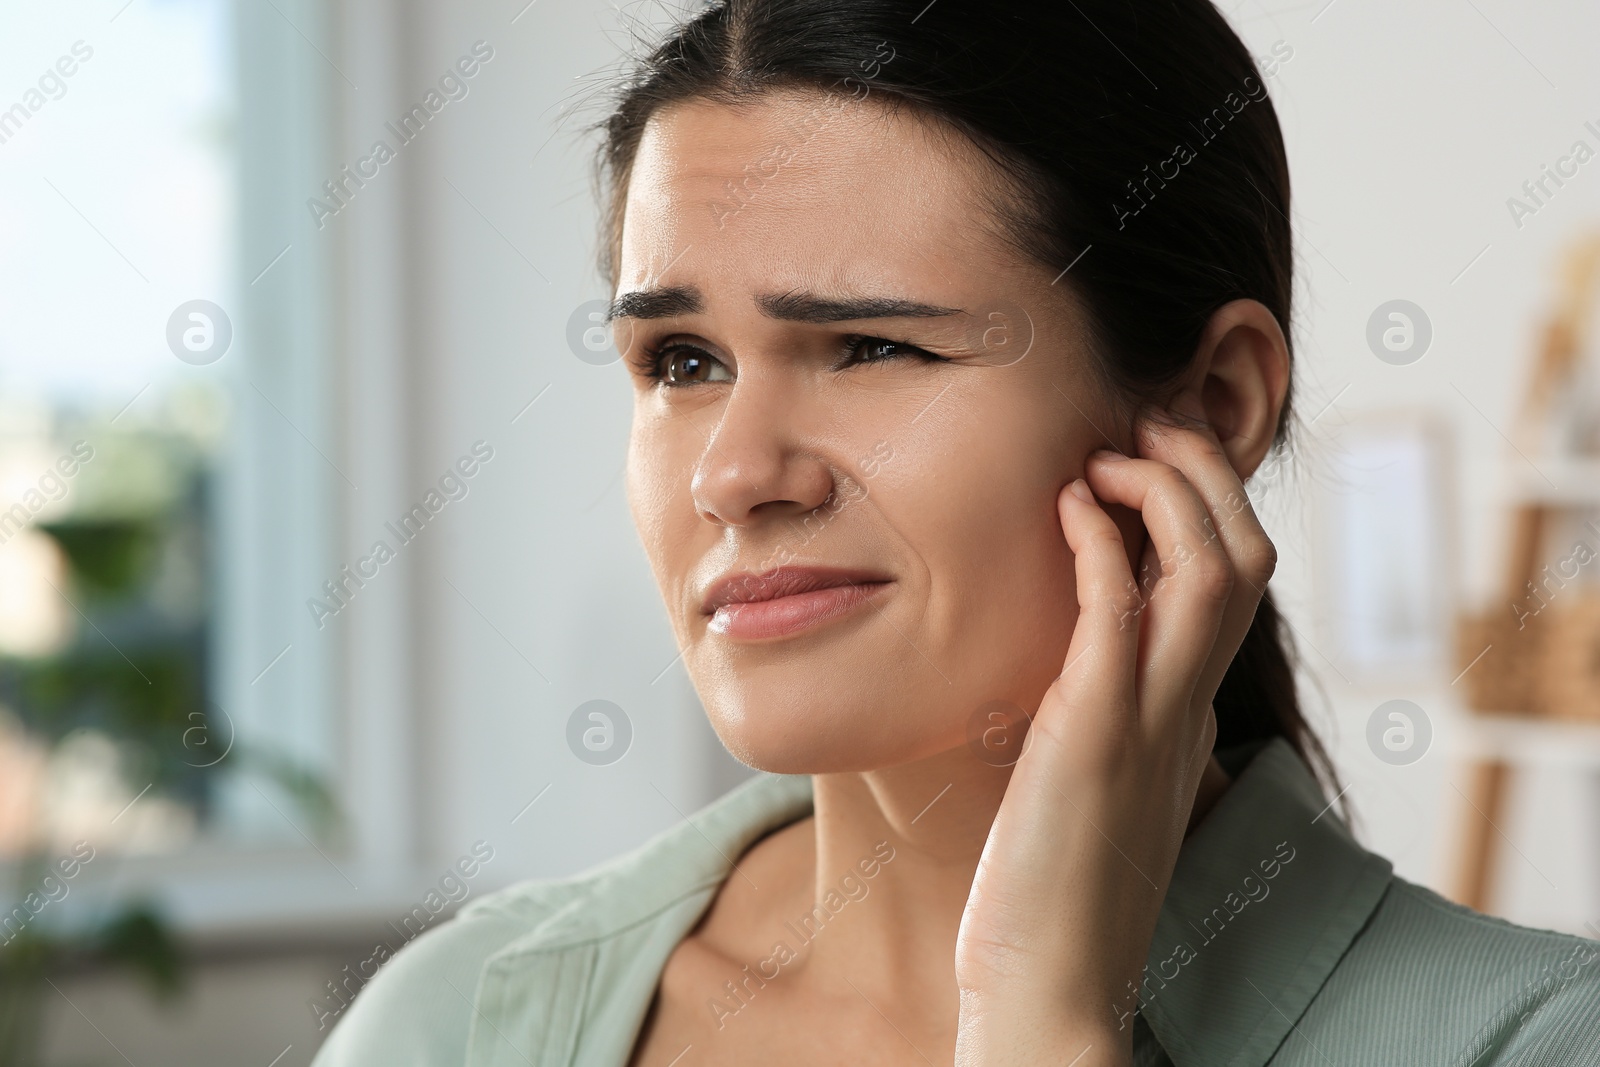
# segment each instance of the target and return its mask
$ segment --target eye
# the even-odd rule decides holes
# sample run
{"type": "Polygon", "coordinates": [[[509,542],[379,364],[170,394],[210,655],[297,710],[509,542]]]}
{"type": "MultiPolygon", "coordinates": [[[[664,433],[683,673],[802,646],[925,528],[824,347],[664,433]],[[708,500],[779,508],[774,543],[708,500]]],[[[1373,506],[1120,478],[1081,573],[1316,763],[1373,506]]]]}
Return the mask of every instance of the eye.
{"type": "Polygon", "coordinates": [[[844,347],[848,356],[865,353],[865,358],[846,359],[843,365],[887,362],[898,359],[914,358],[924,362],[949,362],[946,359],[909,344],[880,337],[865,335],[852,335],[844,339],[844,347]]]}
{"type": "MultiPolygon", "coordinates": [[[[698,346],[677,342],[654,348],[645,346],[635,361],[640,374],[669,387],[681,387],[732,381],[733,377],[723,362],[698,346]]],[[[923,363],[949,362],[949,360],[907,343],[869,335],[849,335],[841,339],[842,357],[834,368],[841,370],[856,365],[888,363],[896,360],[913,359],[923,363]]]]}
{"type": "Polygon", "coordinates": [[[695,346],[678,343],[655,349],[645,348],[639,361],[643,374],[668,386],[682,386],[733,380],[725,364],[702,349],[695,346]]]}

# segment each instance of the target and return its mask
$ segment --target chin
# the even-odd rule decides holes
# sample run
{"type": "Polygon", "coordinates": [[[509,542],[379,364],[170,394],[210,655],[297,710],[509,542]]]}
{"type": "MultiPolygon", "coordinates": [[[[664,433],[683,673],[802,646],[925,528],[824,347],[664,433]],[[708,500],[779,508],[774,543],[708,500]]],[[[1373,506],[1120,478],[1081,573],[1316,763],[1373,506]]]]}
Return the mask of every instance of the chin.
{"type": "MultiPolygon", "coordinates": [[[[913,708],[903,692],[844,692],[835,687],[794,684],[760,684],[760,679],[740,678],[735,685],[698,688],[715,733],[733,756],[754,769],[781,774],[824,774],[868,771],[924,758],[962,743],[962,713],[956,707],[939,708],[924,702],[913,708]]],[[[801,673],[788,667],[783,673],[801,673]]]]}

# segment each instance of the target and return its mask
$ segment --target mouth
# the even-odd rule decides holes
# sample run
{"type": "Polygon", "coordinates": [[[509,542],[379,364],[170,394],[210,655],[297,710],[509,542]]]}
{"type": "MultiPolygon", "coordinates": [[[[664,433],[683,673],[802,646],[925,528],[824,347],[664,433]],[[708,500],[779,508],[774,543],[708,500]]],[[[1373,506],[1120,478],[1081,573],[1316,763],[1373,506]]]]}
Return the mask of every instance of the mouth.
{"type": "Polygon", "coordinates": [[[874,599],[893,582],[879,574],[862,571],[809,567],[782,567],[759,575],[749,572],[731,573],[712,584],[702,604],[702,614],[709,615],[708,631],[735,640],[751,641],[790,636],[849,615],[874,599]]]}

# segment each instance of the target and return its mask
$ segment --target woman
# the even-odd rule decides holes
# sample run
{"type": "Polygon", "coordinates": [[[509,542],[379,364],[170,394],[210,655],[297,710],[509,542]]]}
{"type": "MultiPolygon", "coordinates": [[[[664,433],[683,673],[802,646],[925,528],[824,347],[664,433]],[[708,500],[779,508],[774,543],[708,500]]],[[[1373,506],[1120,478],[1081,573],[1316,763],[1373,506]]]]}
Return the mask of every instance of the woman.
{"type": "Polygon", "coordinates": [[[616,334],[636,391],[628,497],[692,678],[723,743],[763,774],[637,851],[571,879],[523,884],[481,900],[402,951],[361,994],[317,1058],[320,1064],[952,1063],[977,1064],[1540,1064],[1600,1062],[1600,991],[1592,942],[1479,917],[1403,880],[1351,838],[1311,772],[1328,764],[1301,714],[1268,582],[1276,557],[1242,487],[1284,435],[1290,412],[1291,231],[1285,150],[1264,81],[1293,48],[1255,60],[1207,1],[958,4],[952,0],[726,0],[677,28],[626,87],[605,126],[606,267],[616,334]]]}

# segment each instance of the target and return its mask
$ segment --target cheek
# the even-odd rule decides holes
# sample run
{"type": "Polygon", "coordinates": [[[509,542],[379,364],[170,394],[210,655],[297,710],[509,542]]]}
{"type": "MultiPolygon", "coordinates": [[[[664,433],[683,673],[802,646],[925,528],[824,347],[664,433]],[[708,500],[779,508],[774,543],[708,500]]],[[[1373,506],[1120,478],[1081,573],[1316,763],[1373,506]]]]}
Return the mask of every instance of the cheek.
{"type": "Polygon", "coordinates": [[[695,521],[687,483],[693,468],[693,457],[681,455],[682,445],[654,415],[637,414],[630,435],[625,475],[625,488],[631,514],[664,596],[681,579],[688,564],[683,557],[686,547],[683,525],[695,521]]]}
{"type": "Polygon", "coordinates": [[[915,617],[904,621],[907,633],[939,671],[927,670],[924,708],[940,707],[941,722],[930,730],[952,735],[965,728],[965,718],[983,704],[1002,699],[1031,711],[1061,666],[1077,614],[1073,561],[1056,513],[1055,496],[1065,476],[1064,443],[1043,424],[1037,430],[1017,430],[1020,420],[995,416],[941,426],[922,450],[908,449],[874,484],[874,499],[886,521],[901,532],[915,579],[915,617]],[[1000,436],[981,428],[1010,425],[1014,432],[1000,436]]]}
{"type": "Polygon", "coordinates": [[[983,476],[975,472],[965,485],[952,478],[947,480],[948,499],[961,500],[960,505],[948,508],[943,527],[925,550],[940,557],[929,562],[936,579],[930,600],[930,616],[944,621],[962,658],[995,665],[989,673],[1005,679],[1021,665],[1064,646],[1076,614],[1073,559],[1056,514],[1054,480],[1041,481],[1018,471],[996,470],[983,476]]]}

